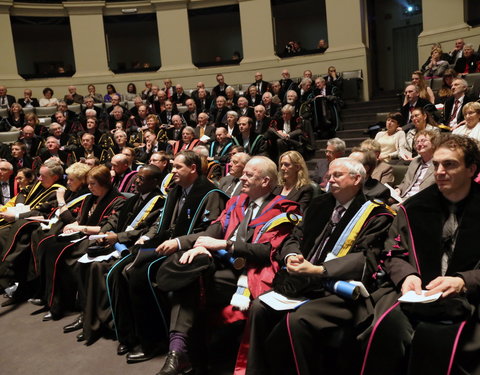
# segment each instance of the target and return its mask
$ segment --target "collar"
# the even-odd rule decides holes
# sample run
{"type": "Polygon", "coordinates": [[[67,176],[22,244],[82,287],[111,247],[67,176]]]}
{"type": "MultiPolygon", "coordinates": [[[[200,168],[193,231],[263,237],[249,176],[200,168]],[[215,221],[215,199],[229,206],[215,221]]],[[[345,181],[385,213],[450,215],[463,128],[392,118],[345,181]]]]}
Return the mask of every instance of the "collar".
{"type": "Polygon", "coordinates": [[[254,200],[255,203],[257,207],[261,207],[263,203],[264,203],[267,198],[271,193],[270,192],[254,200]]]}
{"type": "Polygon", "coordinates": [[[338,200],[334,201],[336,202],[335,207],[336,208],[338,206],[342,206],[346,209],[344,210],[348,210],[348,209],[352,203],[355,198],[354,196],[353,198],[344,204],[342,205],[338,200]]]}

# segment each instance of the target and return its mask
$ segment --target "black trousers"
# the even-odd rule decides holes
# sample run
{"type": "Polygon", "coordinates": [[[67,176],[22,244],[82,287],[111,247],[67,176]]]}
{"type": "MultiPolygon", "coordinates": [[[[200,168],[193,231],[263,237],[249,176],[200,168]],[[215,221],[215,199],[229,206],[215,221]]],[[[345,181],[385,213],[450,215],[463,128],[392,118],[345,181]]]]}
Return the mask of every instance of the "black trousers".
{"type": "Polygon", "coordinates": [[[355,348],[356,344],[353,325],[355,302],[344,299],[335,295],[328,295],[324,297],[314,299],[302,305],[293,311],[286,312],[276,311],[266,305],[258,299],[253,302],[250,311],[250,346],[247,367],[247,375],[274,374],[299,374],[303,375],[330,374],[353,374],[358,365],[358,354],[355,348]],[[349,356],[346,362],[344,355],[349,356]]]}

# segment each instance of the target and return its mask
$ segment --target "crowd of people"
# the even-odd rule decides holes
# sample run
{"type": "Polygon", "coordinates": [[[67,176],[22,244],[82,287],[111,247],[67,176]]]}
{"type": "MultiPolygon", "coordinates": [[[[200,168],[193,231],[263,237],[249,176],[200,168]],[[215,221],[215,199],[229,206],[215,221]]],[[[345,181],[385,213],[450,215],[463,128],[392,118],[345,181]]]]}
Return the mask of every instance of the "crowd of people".
{"type": "MultiPolygon", "coordinates": [[[[475,180],[480,170],[480,151],[475,136],[480,116],[480,103],[466,99],[467,86],[463,78],[453,78],[451,98],[447,99],[441,128],[427,91],[420,97],[421,70],[406,88],[404,107],[387,115],[386,129],[347,152],[345,140],[329,137],[324,155],[310,177],[305,161],[328,122],[311,115],[323,110],[322,98],[341,97],[342,80],[332,65],[326,77],[315,77],[308,69],[297,83],[283,69],[281,81],[265,82],[261,73],[241,96],[218,73],[217,84],[209,94],[201,81],[189,96],[180,85],[165,79],[162,89],[148,81],[140,93],[132,83],[123,98],[111,84],[104,98],[92,86],[83,98],[72,85],[46,130],[34,115],[20,120],[21,108],[0,85],[0,106],[5,103],[11,114],[1,122],[6,130],[21,128],[21,138],[10,146],[1,145],[0,180],[2,191],[0,211],[0,288],[6,293],[2,307],[27,301],[44,309],[43,321],[62,319],[70,311],[81,312],[63,331],[76,333],[76,340],[90,346],[102,337],[118,339],[117,355],[125,355],[127,363],[143,362],[165,352],[166,360],[158,374],[208,373],[209,334],[220,325],[243,321],[243,336],[228,338],[239,343],[234,374],[383,374],[428,373],[479,373],[478,298],[480,257],[471,245],[478,226],[477,214],[480,188],[475,180]],[[409,164],[402,182],[395,186],[394,163],[409,164]],[[82,102],[83,109],[78,115],[68,110],[68,105],[82,102]],[[415,297],[436,300],[428,304],[414,303],[415,297]],[[113,104],[102,110],[94,104],[104,101],[113,104]],[[122,98],[134,102],[133,108],[124,107],[122,98]],[[402,295],[408,302],[397,302],[402,295]]],[[[25,90],[24,102],[33,106],[32,90],[25,90]]]]}

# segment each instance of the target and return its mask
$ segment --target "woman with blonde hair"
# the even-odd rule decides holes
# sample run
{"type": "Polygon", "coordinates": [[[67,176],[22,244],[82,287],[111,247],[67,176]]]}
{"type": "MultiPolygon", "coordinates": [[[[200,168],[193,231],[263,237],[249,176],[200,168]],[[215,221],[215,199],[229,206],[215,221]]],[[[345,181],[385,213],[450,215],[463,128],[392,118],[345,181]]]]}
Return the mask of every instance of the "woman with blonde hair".
{"type": "Polygon", "coordinates": [[[296,151],[287,151],[282,154],[279,159],[279,163],[278,184],[272,193],[285,197],[285,198],[299,203],[303,213],[313,197],[313,187],[310,180],[307,167],[304,159],[300,153],[296,151]]]}
{"type": "Polygon", "coordinates": [[[453,134],[462,135],[474,139],[478,142],[480,142],[480,103],[476,102],[470,102],[465,104],[462,110],[465,120],[465,124],[456,128],[452,132],[453,134]]]}

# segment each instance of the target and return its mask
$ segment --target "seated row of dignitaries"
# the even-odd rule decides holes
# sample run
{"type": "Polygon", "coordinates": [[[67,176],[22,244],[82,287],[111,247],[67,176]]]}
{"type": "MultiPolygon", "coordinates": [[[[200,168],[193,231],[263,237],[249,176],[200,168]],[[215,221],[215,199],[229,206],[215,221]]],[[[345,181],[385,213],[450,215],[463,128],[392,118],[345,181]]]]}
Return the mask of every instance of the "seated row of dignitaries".
{"type": "MultiPolygon", "coordinates": [[[[132,363],[147,360],[159,353],[162,341],[165,342],[166,328],[162,317],[164,313],[161,309],[168,309],[168,305],[164,304],[159,308],[150,285],[150,275],[154,275],[163,258],[154,251],[158,245],[178,236],[203,231],[221,214],[228,196],[219,190],[202,174],[200,157],[192,151],[186,150],[178,153],[173,162],[172,174],[175,187],[168,192],[162,212],[154,224],[136,241],[136,245],[129,248],[131,255],[125,257],[115,264],[108,274],[106,282],[109,293],[116,331],[119,342],[118,354],[128,353],[127,362],[132,363]]],[[[91,336],[92,327],[84,327],[84,333],[91,336]]],[[[96,293],[96,287],[88,289],[87,294],[91,291],[96,293]]],[[[92,302],[91,298],[87,296],[87,301],[92,302]]]]}
{"type": "Polygon", "coordinates": [[[299,213],[299,204],[272,193],[277,183],[277,171],[275,163],[263,156],[255,156],[246,164],[241,178],[242,186],[242,194],[232,197],[218,219],[203,232],[190,234],[164,242],[156,249],[157,253],[169,256],[160,267],[156,277],[156,283],[161,292],[170,292],[171,301],[168,357],[158,375],[178,374],[192,368],[189,356],[189,341],[195,324],[206,324],[197,320],[202,307],[198,302],[202,295],[206,295],[205,304],[210,307],[220,309],[232,304],[241,310],[248,310],[251,295],[253,299],[271,287],[274,275],[280,267],[277,258],[277,250],[290,233],[296,221],[290,218],[299,213]],[[224,250],[228,251],[234,258],[242,258],[245,263],[243,270],[225,266],[214,254],[224,250]],[[248,289],[248,293],[237,294],[240,290],[248,289]]]}

